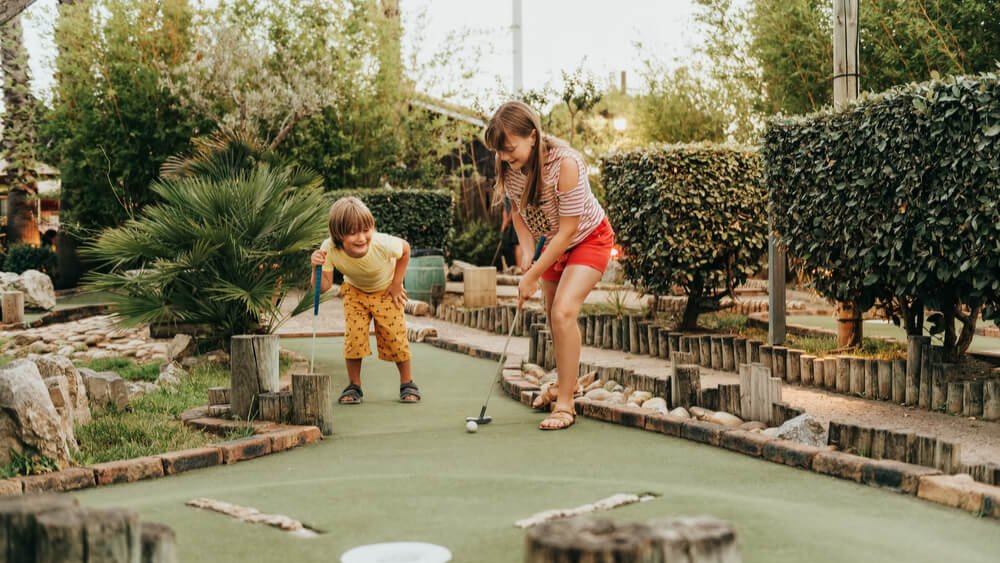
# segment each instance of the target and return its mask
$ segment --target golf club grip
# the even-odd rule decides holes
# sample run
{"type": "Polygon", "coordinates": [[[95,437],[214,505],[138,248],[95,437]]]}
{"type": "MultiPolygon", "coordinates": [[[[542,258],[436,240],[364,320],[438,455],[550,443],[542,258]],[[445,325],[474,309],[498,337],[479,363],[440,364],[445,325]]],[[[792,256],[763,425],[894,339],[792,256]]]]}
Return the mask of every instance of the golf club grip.
{"type": "Polygon", "coordinates": [[[546,236],[541,236],[536,245],[532,261],[537,261],[541,254],[546,240],[546,236]]]}
{"type": "Polygon", "coordinates": [[[320,298],[321,290],[322,270],[322,266],[316,266],[315,271],[315,279],[314,310],[314,316],[318,316],[319,310],[320,298]]]}

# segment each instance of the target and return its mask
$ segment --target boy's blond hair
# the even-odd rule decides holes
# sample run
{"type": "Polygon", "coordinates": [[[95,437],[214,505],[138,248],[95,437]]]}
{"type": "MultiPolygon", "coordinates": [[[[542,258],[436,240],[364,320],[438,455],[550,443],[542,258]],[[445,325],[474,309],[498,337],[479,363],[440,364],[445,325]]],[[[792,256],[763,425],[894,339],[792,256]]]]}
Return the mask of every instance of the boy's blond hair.
{"type": "Polygon", "coordinates": [[[350,196],[336,200],[331,207],[329,218],[329,230],[332,242],[336,248],[341,248],[345,236],[374,228],[375,220],[369,208],[357,197],[350,196]]]}

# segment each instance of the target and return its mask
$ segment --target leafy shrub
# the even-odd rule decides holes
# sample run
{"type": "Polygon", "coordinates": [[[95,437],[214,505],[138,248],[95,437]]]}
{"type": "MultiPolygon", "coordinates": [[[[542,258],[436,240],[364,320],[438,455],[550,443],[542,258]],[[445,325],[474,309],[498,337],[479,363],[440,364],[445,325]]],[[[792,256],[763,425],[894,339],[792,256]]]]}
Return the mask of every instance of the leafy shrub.
{"type": "Polygon", "coordinates": [[[761,185],[757,152],[742,147],[706,144],[666,145],[615,153],[602,158],[601,169],[607,192],[608,213],[623,253],[622,261],[626,278],[656,294],[670,294],[674,285],[680,285],[689,298],[680,328],[695,329],[700,311],[717,309],[722,295],[716,288],[731,288],[741,283],[756,270],[766,247],[766,227],[764,213],[764,191],[761,185]]]}
{"type": "Polygon", "coordinates": [[[332,200],[348,196],[358,196],[370,209],[375,218],[377,230],[403,238],[414,248],[431,248],[442,249],[446,247],[452,224],[454,209],[453,194],[448,190],[403,190],[385,189],[337,190],[330,192],[332,200]]]}
{"type": "Polygon", "coordinates": [[[33,451],[18,452],[14,450],[10,450],[10,461],[7,465],[0,467],[0,479],[6,479],[11,477],[32,475],[57,471],[59,470],[57,462],[45,456],[33,451]]]}
{"type": "Polygon", "coordinates": [[[450,246],[450,258],[460,260],[479,266],[491,266],[501,238],[497,227],[485,221],[473,220],[464,225],[462,231],[452,238],[450,246]]]}
{"type": "Polygon", "coordinates": [[[953,358],[969,346],[981,308],[1000,302],[1000,222],[997,209],[1000,187],[1000,76],[988,74],[909,85],[868,98],[845,111],[827,111],[800,118],[777,118],[770,120],[764,139],[763,164],[774,224],[793,255],[804,263],[821,295],[858,304],[864,310],[879,301],[896,303],[894,310],[911,335],[921,333],[925,306],[940,311],[946,354],[953,358]],[[960,337],[955,336],[955,319],[964,323],[960,337]]]}
{"type": "Polygon", "coordinates": [[[6,256],[3,260],[3,271],[20,274],[29,269],[37,270],[52,275],[56,262],[56,255],[49,247],[38,247],[29,245],[15,244],[10,247],[6,256]]]}

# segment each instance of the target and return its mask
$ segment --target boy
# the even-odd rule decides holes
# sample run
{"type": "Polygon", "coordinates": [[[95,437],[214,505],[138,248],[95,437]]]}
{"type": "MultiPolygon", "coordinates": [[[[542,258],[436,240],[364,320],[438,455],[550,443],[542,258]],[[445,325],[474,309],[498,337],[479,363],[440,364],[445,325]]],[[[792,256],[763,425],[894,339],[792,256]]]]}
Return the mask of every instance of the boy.
{"type": "Polygon", "coordinates": [[[410,245],[403,239],[375,231],[374,217],[364,203],[356,197],[346,197],[337,200],[331,207],[329,221],[330,236],[311,257],[313,267],[322,266],[321,290],[325,292],[332,286],[335,267],[345,276],[341,287],[346,327],[344,354],[350,382],[338,399],[339,404],[360,404],[363,396],[360,379],[362,358],[371,355],[368,325],[374,319],[379,359],[396,363],[400,377],[400,402],[415,403],[421,400],[419,389],[412,380],[410,358],[403,307],[407,299],[403,281],[410,254],[410,245]]]}

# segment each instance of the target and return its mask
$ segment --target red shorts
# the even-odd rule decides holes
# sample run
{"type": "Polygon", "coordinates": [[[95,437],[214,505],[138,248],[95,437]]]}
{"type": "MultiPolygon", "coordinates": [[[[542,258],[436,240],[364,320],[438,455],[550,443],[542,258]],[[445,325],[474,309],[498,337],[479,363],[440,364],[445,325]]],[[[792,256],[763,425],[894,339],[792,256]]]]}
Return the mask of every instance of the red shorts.
{"type": "Polygon", "coordinates": [[[542,274],[541,279],[557,283],[566,267],[572,265],[583,265],[591,267],[603,273],[609,262],[614,241],[614,233],[606,216],[595,230],[582,241],[562,254],[557,261],[542,274]]]}

